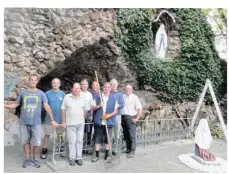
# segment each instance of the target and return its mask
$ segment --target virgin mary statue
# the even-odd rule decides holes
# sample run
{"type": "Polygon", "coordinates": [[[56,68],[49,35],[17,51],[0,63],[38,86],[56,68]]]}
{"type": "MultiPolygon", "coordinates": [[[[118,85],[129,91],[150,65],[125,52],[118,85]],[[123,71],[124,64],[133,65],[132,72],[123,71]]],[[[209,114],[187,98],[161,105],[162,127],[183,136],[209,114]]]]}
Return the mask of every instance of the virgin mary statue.
{"type": "Polygon", "coordinates": [[[155,45],[156,55],[161,58],[165,58],[167,46],[167,36],[166,32],[164,28],[164,24],[161,24],[156,34],[155,45]]]}

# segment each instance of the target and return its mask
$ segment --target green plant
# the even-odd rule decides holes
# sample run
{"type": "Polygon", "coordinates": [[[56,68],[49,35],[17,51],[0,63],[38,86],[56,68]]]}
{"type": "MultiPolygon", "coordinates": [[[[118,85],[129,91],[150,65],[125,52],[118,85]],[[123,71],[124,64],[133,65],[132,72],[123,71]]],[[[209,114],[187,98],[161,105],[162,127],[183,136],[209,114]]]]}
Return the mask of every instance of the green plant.
{"type": "MultiPolygon", "coordinates": [[[[180,56],[172,61],[168,59],[163,60],[155,58],[154,53],[151,48],[152,46],[152,19],[156,10],[148,9],[120,9],[118,13],[118,25],[123,33],[117,37],[117,44],[121,47],[124,57],[128,60],[130,65],[137,73],[140,84],[149,84],[159,92],[159,97],[170,102],[178,100],[196,100],[199,96],[204,86],[206,79],[209,78],[213,83],[214,90],[219,98],[226,93],[226,62],[220,59],[214,45],[214,35],[209,24],[207,23],[206,16],[201,9],[168,9],[176,14],[177,25],[180,25],[179,30],[181,45],[181,52],[180,56]]],[[[210,97],[208,94],[205,100],[210,101],[210,97]]]]}
{"type": "Polygon", "coordinates": [[[142,61],[138,54],[142,52],[146,48],[148,48],[151,42],[152,38],[151,25],[151,21],[153,13],[153,9],[120,9],[118,13],[118,25],[122,31],[122,35],[120,35],[116,41],[118,45],[122,48],[122,51],[124,55],[129,61],[130,65],[136,70],[140,68],[141,68],[142,61]]]}

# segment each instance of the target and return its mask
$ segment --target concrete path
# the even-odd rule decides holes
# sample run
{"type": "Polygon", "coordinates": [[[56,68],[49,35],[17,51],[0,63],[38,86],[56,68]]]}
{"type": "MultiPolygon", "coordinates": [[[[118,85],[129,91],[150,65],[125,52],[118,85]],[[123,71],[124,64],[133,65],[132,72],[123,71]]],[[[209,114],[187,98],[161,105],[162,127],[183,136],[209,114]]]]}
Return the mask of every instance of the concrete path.
{"type": "MultiPolygon", "coordinates": [[[[121,154],[115,157],[114,158],[112,163],[108,163],[103,160],[104,154],[100,155],[101,160],[96,163],[92,163],[91,160],[92,157],[88,155],[84,156],[84,166],[79,166],[77,165],[73,167],[69,165],[67,159],[60,157],[56,159],[57,164],[54,166],[51,160],[51,155],[45,160],[41,160],[41,167],[39,168],[30,167],[25,169],[21,167],[23,158],[23,151],[22,146],[18,145],[18,146],[5,147],[4,172],[8,172],[27,173],[31,172],[48,173],[52,172],[71,173],[78,173],[76,172],[84,173],[117,172],[130,173],[128,172],[134,173],[138,172],[145,173],[167,172],[176,173],[182,172],[183,173],[198,173],[200,172],[189,168],[179,161],[178,157],[180,154],[193,152],[194,148],[193,141],[191,140],[178,140],[175,142],[164,142],[160,144],[154,145],[149,146],[145,148],[143,147],[138,147],[136,153],[135,157],[131,159],[126,158],[126,154],[121,154]]],[[[227,143],[223,140],[218,139],[213,141],[210,151],[217,156],[221,157],[227,160],[227,143]]]]}

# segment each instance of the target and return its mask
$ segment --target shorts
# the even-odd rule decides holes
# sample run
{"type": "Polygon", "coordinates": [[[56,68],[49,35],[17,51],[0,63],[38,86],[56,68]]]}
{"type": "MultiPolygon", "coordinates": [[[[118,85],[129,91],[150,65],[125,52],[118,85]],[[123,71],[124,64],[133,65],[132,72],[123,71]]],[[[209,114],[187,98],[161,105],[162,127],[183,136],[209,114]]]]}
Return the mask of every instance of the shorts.
{"type": "MultiPolygon", "coordinates": [[[[52,125],[44,124],[44,134],[47,135],[53,135],[54,129],[54,127],[52,125]]],[[[57,129],[56,127],[56,132],[57,134],[61,134],[66,130],[62,127],[59,127],[57,129]]]]}
{"type": "Polygon", "coordinates": [[[35,146],[39,146],[41,145],[42,131],[41,124],[37,124],[39,125],[20,125],[19,129],[20,133],[20,137],[21,143],[22,145],[30,143],[31,145],[35,146]]]}
{"type": "MultiPolygon", "coordinates": [[[[102,144],[104,141],[103,141],[105,137],[105,143],[105,144],[109,144],[108,139],[106,134],[106,130],[105,125],[100,125],[102,126],[94,126],[95,140],[95,144],[102,144]]],[[[112,132],[112,127],[108,127],[108,133],[110,142],[111,144],[112,132]]]]}

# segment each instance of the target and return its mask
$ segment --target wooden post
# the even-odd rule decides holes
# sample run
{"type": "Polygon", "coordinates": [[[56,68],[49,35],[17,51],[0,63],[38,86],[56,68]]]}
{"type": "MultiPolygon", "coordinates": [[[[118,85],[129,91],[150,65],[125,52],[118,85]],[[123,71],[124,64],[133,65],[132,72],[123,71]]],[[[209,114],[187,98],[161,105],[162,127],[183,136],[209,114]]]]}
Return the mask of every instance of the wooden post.
{"type": "MultiPolygon", "coordinates": [[[[111,144],[109,136],[107,123],[105,119],[104,121],[105,123],[105,127],[106,135],[107,137],[110,150],[111,150],[111,144]]],[[[99,90],[100,101],[102,102],[103,101],[102,96],[100,89],[100,87],[98,79],[97,72],[95,71],[96,80],[98,84],[99,90]]],[[[102,117],[105,112],[102,107],[102,112],[103,110],[102,115],[102,117]]]]}
{"type": "Polygon", "coordinates": [[[202,103],[204,99],[204,97],[208,88],[209,88],[214,104],[216,108],[217,114],[219,118],[226,140],[227,142],[227,130],[224,122],[223,119],[218,103],[216,97],[210,80],[208,79],[207,78],[205,85],[205,86],[202,93],[200,98],[195,112],[193,117],[191,126],[191,130],[193,133],[193,127],[194,125],[198,114],[202,103]]]}
{"type": "Polygon", "coordinates": [[[227,130],[222,116],[218,103],[214,92],[213,88],[211,84],[211,83],[210,79],[208,83],[209,88],[213,101],[216,108],[217,113],[222,127],[223,129],[226,140],[227,140],[227,130]]]}
{"type": "Polygon", "coordinates": [[[193,127],[194,125],[198,114],[202,103],[204,99],[204,97],[206,93],[208,86],[208,82],[206,81],[204,88],[201,95],[196,109],[192,120],[191,126],[191,130],[193,133],[193,127]]]}

